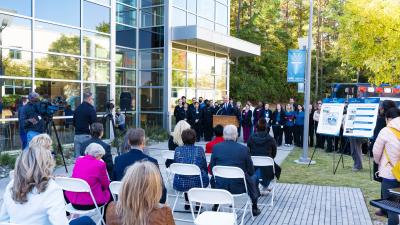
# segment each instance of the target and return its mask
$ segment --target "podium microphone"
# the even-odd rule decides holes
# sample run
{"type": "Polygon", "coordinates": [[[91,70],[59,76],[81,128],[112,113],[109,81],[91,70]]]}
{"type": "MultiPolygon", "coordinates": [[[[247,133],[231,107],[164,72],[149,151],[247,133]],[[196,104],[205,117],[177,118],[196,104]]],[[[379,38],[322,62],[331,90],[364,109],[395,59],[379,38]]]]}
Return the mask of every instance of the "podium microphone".
{"type": "Polygon", "coordinates": [[[221,107],[216,113],[216,115],[219,115],[219,112],[224,108],[221,107]]]}

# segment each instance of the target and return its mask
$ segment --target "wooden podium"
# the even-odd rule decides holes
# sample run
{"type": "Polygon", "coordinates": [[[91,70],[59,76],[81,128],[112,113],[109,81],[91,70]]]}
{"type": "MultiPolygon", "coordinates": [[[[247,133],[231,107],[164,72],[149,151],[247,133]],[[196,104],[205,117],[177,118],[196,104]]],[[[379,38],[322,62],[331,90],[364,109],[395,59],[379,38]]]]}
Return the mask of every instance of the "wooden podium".
{"type": "Polygon", "coordinates": [[[218,115],[213,115],[213,127],[214,127],[219,124],[223,126],[230,125],[236,125],[234,126],[239,127],[239,122],[236,116],[218,115]]]}

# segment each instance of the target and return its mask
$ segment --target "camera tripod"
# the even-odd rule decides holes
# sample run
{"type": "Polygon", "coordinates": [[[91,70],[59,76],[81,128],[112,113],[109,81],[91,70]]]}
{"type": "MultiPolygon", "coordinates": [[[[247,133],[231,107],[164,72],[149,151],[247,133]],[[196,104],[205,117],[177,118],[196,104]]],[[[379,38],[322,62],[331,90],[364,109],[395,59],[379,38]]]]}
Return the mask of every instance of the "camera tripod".
{"type": "Polygon", "coordinates": [[[117,154],[120,155],[120,148],[118,139],[115,127],[115,123],[113,114],[111,112],[112,109],[108,109],[106,113],[104,114],[103,119],[103,123],[105,123],[104,127],[106,127],[107,123],[109,124],[111,121],[114,137],[115,143],[117,150],[117,154]]]}
{"type": "MultiPolygon", "coordinates": [[[[61,144],[57,130],[53,119],[51,115],[51,117],[47,117],[45,121],[46,121],[45,123],[46,133],[50,135],[51,137],[52,128],[56,137],[57,142],[57,146],[58,150],[61,154],[62,158],[66,173],[68,173],[68,170],[66,165],[65,158],[63,152],[63,148],[61,144]]],[[[56,152],[55,154],[57,154],[56,152]]]]}

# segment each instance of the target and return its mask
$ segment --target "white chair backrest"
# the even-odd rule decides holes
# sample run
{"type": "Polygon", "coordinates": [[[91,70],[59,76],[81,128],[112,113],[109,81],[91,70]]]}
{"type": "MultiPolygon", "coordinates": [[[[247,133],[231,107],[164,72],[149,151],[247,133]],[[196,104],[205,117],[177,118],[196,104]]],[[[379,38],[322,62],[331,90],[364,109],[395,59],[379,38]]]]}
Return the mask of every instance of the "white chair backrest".
{"type": "Polygon", "coordinates": [[[173,161],[175,152],[170,150],[165,150],[161,152],[162,157],[165,159],[172,159],[173,161]]]}
{"type": "Polygon", "coordinates": [[[176,163],[172,163],[169,168],[171,173],[179,175],[186,175],[188,176],[201,175],[201,171],[199,167],[196,165],[192,164],[176,163]]]}
{"type": "Polygon", "coordinates": [[[193,188],[188,191],[188,197],[190,202],[196,202],[204,204],[227,204],[232,205],[233,209],[234,207],[234,199],[232,195],[232,194],[225,190],[221,189],[198,188],[193,188]]]}
{"type": "Polygon", "coordinates": [[[245,178],[245,175],[242,169],[237,167],[225,166],[214,166],[212,170],[214,176],[218,177],[234,179],[232,178],[245,178]]]}
{"type": "Polygon", "coordinates": [[[274,161],[271,157],[261,156],[252,156],[251,158],[253,162],[253,165],[258,167],[273,166],[274,166],[274,161]]]}
{"type": "Polygon", "coordinates": [[[208,164],[211,160],[211,153],[205,153],[207,163],[208,161],[208,164]]]}
{"type": "Polygon", "coordinates": [[[111,182],[109,186],[110,192],[114,195],[119,195],[122,185],[122,182],[118,181],[114,181],[112,182],[111,182]]]}
{"type": "Polygon", "coordinates": [[[63,190],[73,192],[91,192],[91,190],[89,184],[85,181],[81,179],[75,178],[60,177],[56,177],[55,180],[56,182],[63,190]]]}

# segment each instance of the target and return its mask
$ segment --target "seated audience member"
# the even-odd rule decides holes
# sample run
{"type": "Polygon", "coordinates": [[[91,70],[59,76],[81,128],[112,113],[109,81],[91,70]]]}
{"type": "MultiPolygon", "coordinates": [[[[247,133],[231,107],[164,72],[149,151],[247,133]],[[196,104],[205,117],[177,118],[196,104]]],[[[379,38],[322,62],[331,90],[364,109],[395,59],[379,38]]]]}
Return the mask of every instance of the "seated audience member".
{"type": "MultiPolygon", "coordinates": [[[[78,178],[84,180],[88,183],[90,187],[97,204],[98,206],[104,205],[108,203],[110,199],[110,195],[109,186],[110,182],[107,174],[106,165],[101,159],[104,155],[105,151],[102,146],[96,143],[93,143],[88,145],[85,151],[85,156],[77,158],[75,165],[73,169],[72,178],[78,178]]],[[[82,210],[87,210],[95,208],[95,206],[89,193],[82,193],[65,191],[65,195],[68,201],[72,204],[75,209],[82,210]]]]}
{"type": "Polygon", "coordinates": [[[46,134],[41,134],[34,137],[30,143],[30,145],[18,158],[15,167],[14,176],[7,186],[5,190],[0,212],[0,223],[12,223],[24,225],[96,225],[89,217],[82,217],[73,220],[69,223],[66,215],[65,204],[62,190],[52,178],[55,162],[51,153],[51,149],[52,139],[46,134]]]}
{"type": "MultiPolygon", "coordinates": [[[[145,146],[145,131],[139,127],[134,129],[129,129],[127,133],[128,137],[129,145],[131,146],[131,150],[121,155],[116,157],[113,170],[113,174],[114,180],[119,181],[124,177],[127,168],[135,163],[139,161],[146,160],[151,162],[158,167],[158,161],[155,159],[145,154],[144,154],[143,150],[145,146]]],[[[166,196],[167,192],[163,183],[163,194],[161,200],[160,198],[160,203],[166,203],[166,196]]]]}
{"type": "Polygon", "coordinates": [[[210,142],[209,141],[206,145],[206,153],[212,153],[214,145],[218,144],[219,143],[224,141],[223,136],[223,129],[224,129],[222,125],[219,124],[214,127],[214,133],[216,137],[210,142]]]}
{"type": "MultiPolygon", "coordinates": [[[[257,125],[256,129],[256,133],[253,133],[248,140],[247,145],[250,151],[251,156],[267,156],[275,159],[277,152],[277,146],[274,138],[269,135],[267,122],[265,118],[260,118],[257,125]]],[[[263,189],[261,192],[264,196],[268,190],[269,191],[268,187],[270,183],[274,178],[273,170],[271,165],[271,167],[256,167],[256,174],[259,180],[260,178],[263,189]]],[[[278,178],[280,174],[280,167],[275,163],[275,171],[278,178]]]]}
{"type": "Polygon", "coordinates": [[[103,137],[104,133],[104,129],[102,124],[96,122],[91,125],[91,139],[83,143],[82,143],[81,147],[80,152],[81,155],[85,155],[84,153],[88,145],[92,143],[96,143],[100,145],[104,148],[105,152],[105,154],[102,158],[102,160],[106,163],[107,171],[109,175],[111,180],[112,180],[112,175],[113,161],[111,151],[111,146],[100,139],[103,137]]]}
{"type": "MultiPolygon", "coordinates": [[[[200,168],[203,186],[204,188],[209,185],[209,181],[206,158],[205,155],[204,150],[202,147],[194,145],[196,141],[196,132],[192,129],[187,129],[182,132],[182,138],[184,145],[176,148],[174,158],[174,163],[194,164],[200,168]]],[[[189,211],[190,207],[188,201],[187,192],[192,188],[198,187],[202,187],[201,182],[198,176],[193,176],[175,175],[173,185],[174,189],[181,192],[185,192],[185,201],[186,199],[185,209],[189,211]]]]}
{"type": "MultiPolygon", "coordinates": [[[[388,199],[390,195],[389,189],[398,188],[400,187],[400,183],[393,174],[392,169],[400,160],[400,116],[400,111],[396,108],[390,108],[386,113],[386,122],[387,126],[380,131],[378,136],[374,143],[373,150],[373,156],[374,160],[378,165],[379,177],[383,178],[382,179],[381,186],[381,193],[383,199],[388,199]]],[[[388,225],[395,225],[399,224],[399,216],[392,212],[388,212],[388,225]]]]}
{"type": "Polygon", "coordinates": [[[137,162],[128,168],[122,182],[122,187],[120,191],[118,202],[111,202],[108,207],[106,213],[106,221],[107,225],[142,225],[146,224],[153,225],[175,225],[171,209],[167,206],[160,205],[159,202],[163,192],[162,181],[158,167],[149,161],[145,161],[141,162],[137,162]]]}
{"type": "MultiPolygon", "coordinates": [[[[218,144],[214,146],[210,164],[211,169],[215,166],[229,166],[238,167],[242,169],[245,174],[247,185],[249,195],[252,201],[252,212],[255,217],[261,213],[257,206],[258,197],[260,196],[260,192],[258,188],[258,182],[250,155],[247,147],[240,144],[236,142],[238,137],[237,128],[233,125],[226,125],[223,132],[223,137],[225,141],[218,144]]],[[[245,192],[245,186],[242,179],[231,179],[215,178],[217,179],[211,178],[211,182],[212,188],[216,188],[223,189],[227,190],[233,194],[239,194],[245,192]]]]}
{"type": "MultiPolygon", "coordinates": [[[[182,133],[183,131],[191,128],[190,124],[185,121],[186,120],[180,120],[176,125],[173,132],[171,134],[168,141],[168,146],[169,150],[174,150],[179,146],[183,146],[182,135],[182,133]]],[[[167,159],[165,163],[167,168],[173,163],[173,160],[169,159],[167,159]]]]}

